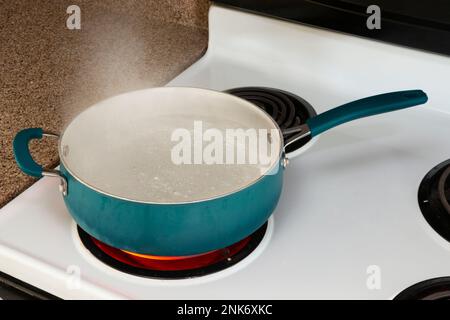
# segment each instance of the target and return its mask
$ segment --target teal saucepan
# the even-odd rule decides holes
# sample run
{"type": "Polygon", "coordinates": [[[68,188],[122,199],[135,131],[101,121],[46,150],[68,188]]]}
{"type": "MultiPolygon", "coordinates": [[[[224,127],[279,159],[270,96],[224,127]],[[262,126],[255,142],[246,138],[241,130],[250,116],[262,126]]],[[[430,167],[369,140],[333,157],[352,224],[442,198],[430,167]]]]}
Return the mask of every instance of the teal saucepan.
{"type": "Polygon", "coordinates": [[[27,145],[31,139],[40,139],[44,136],[58,137],[39,128],[26,129],[19,132],[13,142],[14,153],[18,166],[26,173],[34,177],[53,176],[61,180],[60,186],[67,209],[79,226],[92,236],[113,247],[138,253],[167,256],[193,255],[228,246],[246,237],[266,222],[277,205],[282,188],[284,171],[287,163],[284,151],[285,146],[307,135],[316,136],[329,129],[355,119],[423,104],[428,100],[426,94],[420,90],[400,91],[373,96],[345,104],[307,120],[306,124],[283,132],[268,114],[253,104],[230,94],[197,88],[166,87],[137,91],[116,96],[90,107],[74,118],[59,137],[60,170],[45,170],[32,159],[27,145]],[[295,137],[283,142],[283,134],[295,132],[295,137]]]}

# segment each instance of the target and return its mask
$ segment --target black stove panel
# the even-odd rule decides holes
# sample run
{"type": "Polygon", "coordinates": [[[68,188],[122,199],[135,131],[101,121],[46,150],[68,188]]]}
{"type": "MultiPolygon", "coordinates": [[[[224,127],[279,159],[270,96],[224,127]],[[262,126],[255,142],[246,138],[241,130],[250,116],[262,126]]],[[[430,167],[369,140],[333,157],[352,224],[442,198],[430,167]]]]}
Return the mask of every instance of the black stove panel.
{"type": "Polygon", "coordinates": [[[450,1],[446,0],[379,0],[375,1],[369,0],[284,0],[272,1],[250,0],[214,0],[219,3],[238,9],[247,10],[270,16],[343,32],[378,40],[440,53],[450,55],[450,1]],[[371,5],[377,5],[380,10],[380,28],[367,28],[368,18],[375,13],[367,8],[371,5]]]}

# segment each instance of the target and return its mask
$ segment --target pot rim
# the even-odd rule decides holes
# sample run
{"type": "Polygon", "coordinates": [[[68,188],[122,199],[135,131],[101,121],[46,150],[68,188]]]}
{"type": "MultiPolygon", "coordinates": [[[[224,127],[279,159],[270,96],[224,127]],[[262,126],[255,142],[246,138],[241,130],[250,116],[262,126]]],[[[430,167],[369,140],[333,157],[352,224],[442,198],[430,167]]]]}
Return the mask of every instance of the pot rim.
{"type": "Polygon", "coordinates": [[[275,170],[280,170],[282,166],[279,161],[285,159],[284,144],[284,138],[281,129],[274,119],[264,110],[258,107],[254,104],[241,98],[226,92],[217,90],[186,86],[166,86],[164,87],[157,87],[141,89],[122,93],[100,101],[86,108],[71,120],[63,129],[58,140],[58,153],[60,161],[66,171],[76,180],[87,187],[103,195],[122,200],[137,203],[157,205],[180,205],[204,202],[226,197],[235,194],[254,185],[269,175],[275,170]],[[202,199],[198,199],[187,201],[162,202],[139,200],[113,194],[107,191],[101,189],[85,181],[74,173],[67,164],[62,156],[62,147],[61,143],[65,132],[72,122],[80,115],[100,103],[116,97],[122,96],[144,91],[148,91],[157,89],[159,90],[165,88],[175,88],[192,89],[217,93],[230,96],[236,99],[240,99],[251,105],[273,123],[278,132],[280,140],[280,146],[277,159],[267,171],[245,185],[231,191],[214,196],[202,199]]]}

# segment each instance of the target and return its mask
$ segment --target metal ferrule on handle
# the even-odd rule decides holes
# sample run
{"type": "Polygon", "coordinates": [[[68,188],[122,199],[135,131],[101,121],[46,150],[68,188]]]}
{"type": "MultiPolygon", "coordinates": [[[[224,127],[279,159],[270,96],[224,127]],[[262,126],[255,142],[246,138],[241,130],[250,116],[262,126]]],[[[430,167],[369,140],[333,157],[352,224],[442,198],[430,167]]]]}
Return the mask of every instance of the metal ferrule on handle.
{"type": "Polygon", "coordinates": [[[296,135],[286,140],[284,145],[284,149],[285,149],[290,145],[298,141],[311,134],[310,128],[309,128],[308,124],[301,124],[303,125],[293,127],[291,128],[284,129],[283,128],[282,133],[284,136],[289,135],[293,133],[297,133],[296,135]]]}

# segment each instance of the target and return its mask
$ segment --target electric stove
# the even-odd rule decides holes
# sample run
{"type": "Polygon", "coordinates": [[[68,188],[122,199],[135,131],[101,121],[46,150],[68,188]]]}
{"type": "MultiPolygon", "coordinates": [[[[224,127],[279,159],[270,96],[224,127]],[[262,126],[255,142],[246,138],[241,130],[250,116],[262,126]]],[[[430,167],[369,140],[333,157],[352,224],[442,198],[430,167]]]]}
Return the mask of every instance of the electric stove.
{"type": "Polygon", "coordinates": [[[316,139],[302,141],[287,152],[291,161],[286,169],[284,190],[274,214],[257,234],[217,253],[222,257],[211,264],[190,266],[187,270],[155,270],[154,262],[132,260],[146,266],[129,264],[130,256],[104,247],[78,228],[65,208],[56,179],[44,177],[0,210],[0,271],[54,296],[66,299],[338,299],[449,298],[450,246],[448,225],[436,222],[448,219],[445,202],[439,202],[443,196],[448,200],[450,180],[444,177],[450,156],[450,108],[447,85],[450,74],[450,58],[283,21],[213,5],[209,14],[209,47],[204,56],[167,85],[199,87],[225,91],[251,101],[271,114],[282,127],[301,123],[308,117],[349,101],[383,92],[422,88],[430,98],[426,105],[357,121],[340,126],[316,139]]]}

